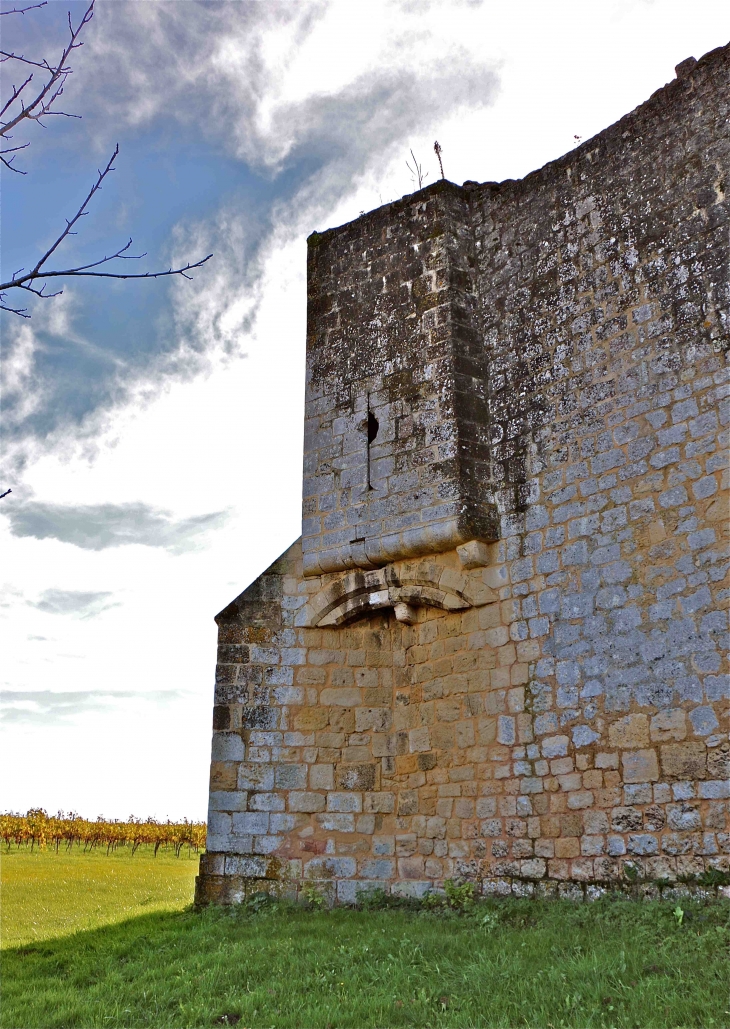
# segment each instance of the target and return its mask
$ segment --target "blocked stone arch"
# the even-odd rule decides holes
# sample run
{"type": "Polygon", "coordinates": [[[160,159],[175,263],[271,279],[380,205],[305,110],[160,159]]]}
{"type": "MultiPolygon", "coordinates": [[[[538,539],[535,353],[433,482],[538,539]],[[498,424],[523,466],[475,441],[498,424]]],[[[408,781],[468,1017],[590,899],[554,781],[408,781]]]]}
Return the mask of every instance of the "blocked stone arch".
{"type": "Polygon", "coordinates": [[[497,593],[475,578],[431,560],[397,566],[392,565],[370,571],[356,570],[328,584],[312,597],[297,618],[297,625],[304,627],[329,627],[340,626],[374,611],[393,607],[397,620],[407,623],[415,620],[415,608],[426,606],[448,611],[456,611],[496,602],[498,598],[497,593]]]}

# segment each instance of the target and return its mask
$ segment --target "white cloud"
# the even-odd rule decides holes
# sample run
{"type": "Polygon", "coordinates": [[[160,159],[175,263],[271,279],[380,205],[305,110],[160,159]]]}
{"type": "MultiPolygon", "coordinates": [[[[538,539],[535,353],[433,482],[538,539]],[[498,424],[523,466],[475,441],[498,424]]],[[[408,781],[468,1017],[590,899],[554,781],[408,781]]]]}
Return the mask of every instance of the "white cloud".
{"type": "Polygon", "coordinates": [[[29,322],[10,322],[7,328],[7,348],[0,363],[0,388],[3,397],[4,417],[6,427],[20,424],[39,408],[44,399],[44,391],[34,379],[35,356],[40,344],[33,327],[29,322]]]}
{"type": "Polygon", "coordinates": [[[119,606],[118,602],[112,602],[113,593],[109,591],[98,591],[94,592],[70,590],[45,589],[37,600],[27,602],[32,606],[43,612],[56,615],[68,615],[81,618],[93,618],[112,607],[119,606]]]}
{"type": "Polygon", "coordinates": [[[55,539],[89,550],[101,550],[111,547],[138,545],[166,548],[175,554],[200,547],[200,537],[222,525],[226,517],[225,512],[212,512],[175,520],[171,513],[139,502],[132,503],[83,505],[46,503],[31,500],[8,504],[1,513],[8,517],[11,533],[17,537],[32,537],[36,539],[55,539]]]}

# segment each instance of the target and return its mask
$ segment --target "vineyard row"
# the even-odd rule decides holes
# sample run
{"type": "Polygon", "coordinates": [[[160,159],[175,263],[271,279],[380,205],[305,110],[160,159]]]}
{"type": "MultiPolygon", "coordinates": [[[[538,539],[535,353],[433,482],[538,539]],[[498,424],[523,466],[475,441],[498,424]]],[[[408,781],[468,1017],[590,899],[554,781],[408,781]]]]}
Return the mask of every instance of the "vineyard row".
{"type": "Polygon", "coordinates": [[[108,854],[122,847],[131,847],[132,855],[141,845],[152,845],[155,857],[159,849],[173,849],[178,857],[184,847],[198,852],[206,847],[206,824],[202,822],[159,822],[151,818],[144,820],[130,816],[127,821],[107,820],[100,816],[94,821],[85,819],[75,813],[59,813],[50,817],[44,809],[31,809],[24,815],[13,813],[0,813],[0,837],[9,851],[14,843],[18,847],[30,847],[31,851],[37,846],[41,849],[52,847],[58,852],[62,844],[69,850],[76,846],[83,847],[84,852],[104,848],[108,854]]]}

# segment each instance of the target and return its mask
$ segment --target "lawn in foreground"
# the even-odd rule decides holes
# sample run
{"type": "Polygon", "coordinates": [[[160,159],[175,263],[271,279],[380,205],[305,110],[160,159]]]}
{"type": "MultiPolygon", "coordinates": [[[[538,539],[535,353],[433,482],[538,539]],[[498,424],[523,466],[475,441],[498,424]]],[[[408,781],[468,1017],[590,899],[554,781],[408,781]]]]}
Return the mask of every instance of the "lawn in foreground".
{"type": "Polygon", "coordinates": [[[117,922],[136,915],[159,911],[183,910],[191,902],[199,861],[198,855],[183,850],[179,859],[170,851],[160,850],[155,859],[152,847],[140,847],[133,856],[130,848],[123,848],[107,856],[104,850],[85,853],[76,847],[70,852],[62,846],[57,854],[52,848],[31,851],[26,847],[3,852],[1,869],[3,898],[1,920],[3,946],[35,942],[117,922]]]}
{"type": "Polygon", "coordinates": [[[275,904],[247,908],[157,912],[96,929],[5,950],[2,1025],[5,1029],[71,1027],[199,1027],[240,1023],[240,1027],[343,1027],[426,1026],[628,1027],[728,1026],[726,953],[729,936],[727,903],[683,904],[682,922],[670,902],[633,903],[625,900],[587,904],[511,900],[480,904],[469,914],[405,911],[308,910],[275,904]]]}

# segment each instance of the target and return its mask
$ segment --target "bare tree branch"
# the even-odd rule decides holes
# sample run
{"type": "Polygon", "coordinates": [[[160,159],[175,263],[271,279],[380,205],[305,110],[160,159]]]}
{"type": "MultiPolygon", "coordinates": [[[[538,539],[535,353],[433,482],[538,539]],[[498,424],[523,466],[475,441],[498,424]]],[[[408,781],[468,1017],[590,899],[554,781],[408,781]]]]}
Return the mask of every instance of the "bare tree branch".
{"type": "MultiPolygon", "coordinates": [[[[106,178],[114,170],[114,163],[119,153],[118,143],[105,168],[98,170],[97,179],[73,217],[66,220],[66,226],[30,271],[24,274],[21,267],[6,283],[0,283],[0,310],[26,318],[30,316],[25,308],[8,301],[6,293],[11,290],[20,290],[45,300],[62,294],[62,288],[51,293],[46,292],[48,278],[97,277],[123,279],[150,279],[178,275],[192,279],[187,273],[205,264],[212,256],[174,268],[158,271],[131,273],[96,270],[116,260],[141,260],[147,253],[136,255],[127,253],[132,244],[131,238],[115,252],[85,264],[62,269],[47,269],[47,263],[65,240],[76,233],[74,226],[88,214],[88,206],[106,178]]],[[[91,1],[75,29],[68,11],[69,40],[55,66],[46,60],[36,61],[22,54],[0,50],[0,63],[12,61],[41,70],[49,75],[47,81],[26,106],[22,94],[31,83],[35,73],[31,72],[19,86],[13,85],[11,95],[0,111],[0,140],[9,143],[12,139],[11,130],[25,119],[42,125],[41,119],[48,115],[78,117],[51,108],[61,95],[67,77],[72,71],[67,62],[73,51],[84,44],[78,37],[93,17],[95,0],[91,1]]],[[[28,142],[0,149],[0,163],[14,172],[25,174],[13,165],[16,153],[28,146],[28,142]]],[[[33,9],[46,6],[47,0],[2,13],[22,14],[33,9]]]]}
{"type": "MultiPolygon", "coordinates": [[[[95,0],[92,1],[75,29],[72,23],[69,11],[68,22],[70,38],[56,65],[52,65],[45,59],[39,62],[30,59],[21,54],[0,50],[0,59],[3,63],[8,60],[38,68],[48,73],[49,78],[30,102],[26,105],[20,95],[22,91],[33,78],[33,74],[17,89],[13,86],[13,94],[9,102],[3,107],[2,116],[6,114],[14,102],[19,102],[19,109],[6,120],[0,120],[0,138],[11,139],[10,133],[23,119],[38,122],[44,117],[50,115],[70,117],[79,117],[65,112],[52,110],[53,105],[63,93],[64,82],[73,69],[67,67],[67,62],[72,52],[84,44],[79,39],[80,34],[93,17],[95,0]]],[[[2,13],[21,13],[46,4],[40,3],[25,8],[2,13]]]]}
{"type": "Polygon", "coordinates": [[[118,143],[105,169],[98,171],[97,179],[74,216],[66,221],[66,226],[56,239],[31,270],[24,275],[21,268],[9,281],[0,284],[0,309],[28,318],[27,308],[14,308],[6,304],[5,292],[12,289],[20,289],[45,299],[61,295],[62,289],[50,294],[45,292],[45,280],[41,288],[34,288],[30,283],[57,277],[100,277],[120,279],[149,279],[177,275],[190,279],[186,273],[202,266],[211,258],[212,254],[194,263],[189,262],[182,267],[153,272],[137,273],[98,272],[93,269],[117,259],[124,260],[139,260],[147,254],[133,255],[126,253],[132,243],[132,239],[114,253],[85,265],[81,265],[65,269],[45,270],[46,263],[67,237],[76,234],[73,230],[74,225],[88,213],[87,208],[94,196],[102,187],[103,180],[114,170],[114,163],[119,153],[118,143]]]}
{"type": "Polygon", "coordinates": [[[12,94],[0,111],[0,117],[4,114],[20,95],[23,90],[32,80],[32,74],[21,84],[20,88],[13,85],[12,90],[12,94]]]}
{"type": "Polygon", "coordinates": [[[10,14],[23,14],[30,10],[46,6],[48,1],[49,0],[42,0],[42,2],[32,4],[24,8],[18,9],[15,8],[10,10],[0,11],[0,16],[10,14]]]}
{"type": "Polygon", "coordinates": [[[30,143],[26,143],[15,147],[10,147],[0,151],[0,162],[13,172],[23,175],[27,174],[26,172],[14,167],[12,163],[14,159],[13,157],[7,159],[4,155],[9,153],[13,153],[26,148],[30,143]]]}
{"type": "MultiPolygon", "coordinates": [[[[72,233],[72,226],[87,213],[86,208],[96,192],[100,189],[103,179],[112,171],[114,162],[119,152],[119,147],[117,143],[115,149],[104,171],[99,170],[97,180],[73,218],[67,221],[66,227],[49,249],[37,263],[30,276],[36,275],[39,270],[67,236],[72,233]]],[[[0,284],[0,292],[5,287],[0,284]]]]}

